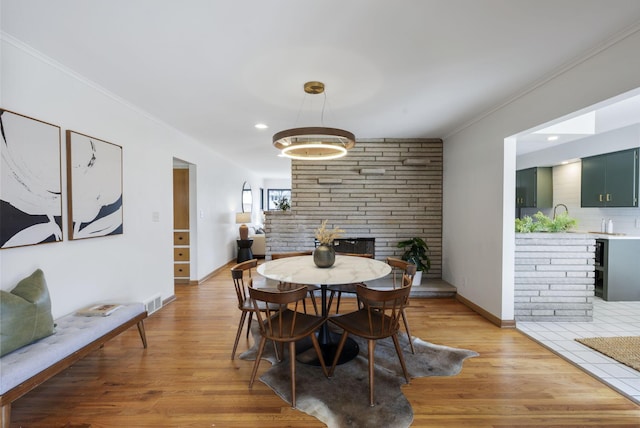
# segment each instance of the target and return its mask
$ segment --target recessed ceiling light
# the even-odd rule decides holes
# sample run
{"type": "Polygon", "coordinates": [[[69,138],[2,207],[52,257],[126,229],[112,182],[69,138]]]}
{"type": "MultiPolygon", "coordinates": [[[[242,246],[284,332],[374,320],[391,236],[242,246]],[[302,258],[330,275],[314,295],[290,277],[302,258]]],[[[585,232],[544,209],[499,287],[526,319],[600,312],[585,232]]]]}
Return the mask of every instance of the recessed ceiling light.
{"type": "Polygon", "coordinates": [[[581,161],[580,160],[579,158],[574,158],[570,159],[564,160],[559,163],[562,165],[566,165],[571,164],[577,162],[581,161]]]}
{"type": "Polygon", "coordinates": [[[554,141],[558,140],[559,137],[554,135],[555,136],[550,136],[546,139],[549,141],[554,141]]]}
{"type": "Polygon", "coordinates": [[[262,123],[257,123],[255,126],[255,128],[260,129],[266,129],[269,127],[266,124],[262,123]]]}

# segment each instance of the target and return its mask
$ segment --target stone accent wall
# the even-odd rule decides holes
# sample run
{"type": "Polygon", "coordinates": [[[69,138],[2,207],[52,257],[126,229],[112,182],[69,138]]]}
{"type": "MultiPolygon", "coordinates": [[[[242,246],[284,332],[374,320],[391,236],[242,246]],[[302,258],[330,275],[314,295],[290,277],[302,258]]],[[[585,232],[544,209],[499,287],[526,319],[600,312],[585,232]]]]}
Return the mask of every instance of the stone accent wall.
{"type": "Polygon", "coordinates": [[[314,231],[324,219],[328,219],[328,227],[336,226],[345,230],[344,238],[375,237],[376,259],[383,260],[389,256],[400,256],[401,250],[396,247],[398,241],[416,236],[424,238],[430,249],[431,269],[425,278],[441,278],[442,267],[442,139],[378,139],[359,141],[345,158],[327,161],[292,161],[292,193],[291,210],[286,212],[265,212],[266,247],[267,257],[273,252],[314,249],[314,231]]]}
{"type": "Polygon", "coordinates": [[[595,282],[595,238],[586,234],[563,233],[516,233],[515,265],[515,321],[593,321],[593,302],[595,282]]]}

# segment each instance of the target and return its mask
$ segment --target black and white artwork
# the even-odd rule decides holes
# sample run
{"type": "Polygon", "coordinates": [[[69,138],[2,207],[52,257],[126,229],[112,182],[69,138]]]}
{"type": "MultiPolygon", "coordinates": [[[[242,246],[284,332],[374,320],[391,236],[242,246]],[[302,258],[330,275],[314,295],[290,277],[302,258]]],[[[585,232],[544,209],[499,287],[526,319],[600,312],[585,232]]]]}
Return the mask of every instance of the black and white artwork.
{"type": "Polygon", "coordinates": [[[61,138],[60,127],[6,110],[0,108],[0,128],[2,140],[0,150],[1,157],[0,174],[0,248],[7,248],[62,241],[61,157],[61,138]]]}
{"type": "Polygon", "coordinates": [[[122,166],[122,147],[96,138],[72,131],[66,131],[67,157],[69,239],[73,240],[122,234],[123,230],[122,166]]]}

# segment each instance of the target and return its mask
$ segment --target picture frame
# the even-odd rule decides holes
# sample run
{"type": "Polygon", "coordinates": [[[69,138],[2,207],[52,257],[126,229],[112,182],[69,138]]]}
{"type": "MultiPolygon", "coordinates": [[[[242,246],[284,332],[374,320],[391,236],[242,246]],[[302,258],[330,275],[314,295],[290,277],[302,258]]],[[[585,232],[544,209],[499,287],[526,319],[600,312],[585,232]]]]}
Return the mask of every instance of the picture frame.
{"type": "Polygon", "coordinates": [[[0,108],[0,128],[2,136],[0,151],[2,165],[0,169],[0,249],[63,241],[62,222],[61,128],[56,125],[0,108]]]}
{"type": "Polygon", "coordinates": [[[280,201],[282,197],[286,197],[290,204],[291,200],[291,189],[267,189],[267,210],[277,210],[279,209],[278,205],[278,201],[280,201]]]}
{"type": "Polygon", "coordinates": [[[67,164],[68,220],[68,234],[70,240],[74,240],[123,234],[123,228],[122,147],[112,143],[71,130],[66,130],[67,164]]]}

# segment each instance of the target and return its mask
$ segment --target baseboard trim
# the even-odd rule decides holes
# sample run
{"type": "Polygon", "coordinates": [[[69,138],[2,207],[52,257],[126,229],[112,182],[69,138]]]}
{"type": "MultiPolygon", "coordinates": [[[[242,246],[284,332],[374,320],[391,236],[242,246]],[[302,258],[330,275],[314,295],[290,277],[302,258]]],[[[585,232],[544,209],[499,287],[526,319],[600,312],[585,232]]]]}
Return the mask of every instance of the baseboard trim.
{"type": "Polygon", "coordinates": [[[214,270],[206,275],[202,278],[196,281],[191,281],[195,285],[199,285],[205,282],[212,277],[224,270],[229,269],[236,264],[234,259],[226,264],[214,270]]]}
{"type": "Polygon", "coordinates": [[[490,313],[484,309],[460,295],[461,294],[456,294],[455,298],[458,301],[480,315],[489,321],[493,324],[501,328],[515,328],[516,326],[515,320],[503,320],[490,313]]]}
{"type": "Polygon", "coordinates": [[[168,304],[173,302],[176,301],[176,297],[175,294],[172,294],[172,295],[163,300],[163,308],[168,304]]]}

